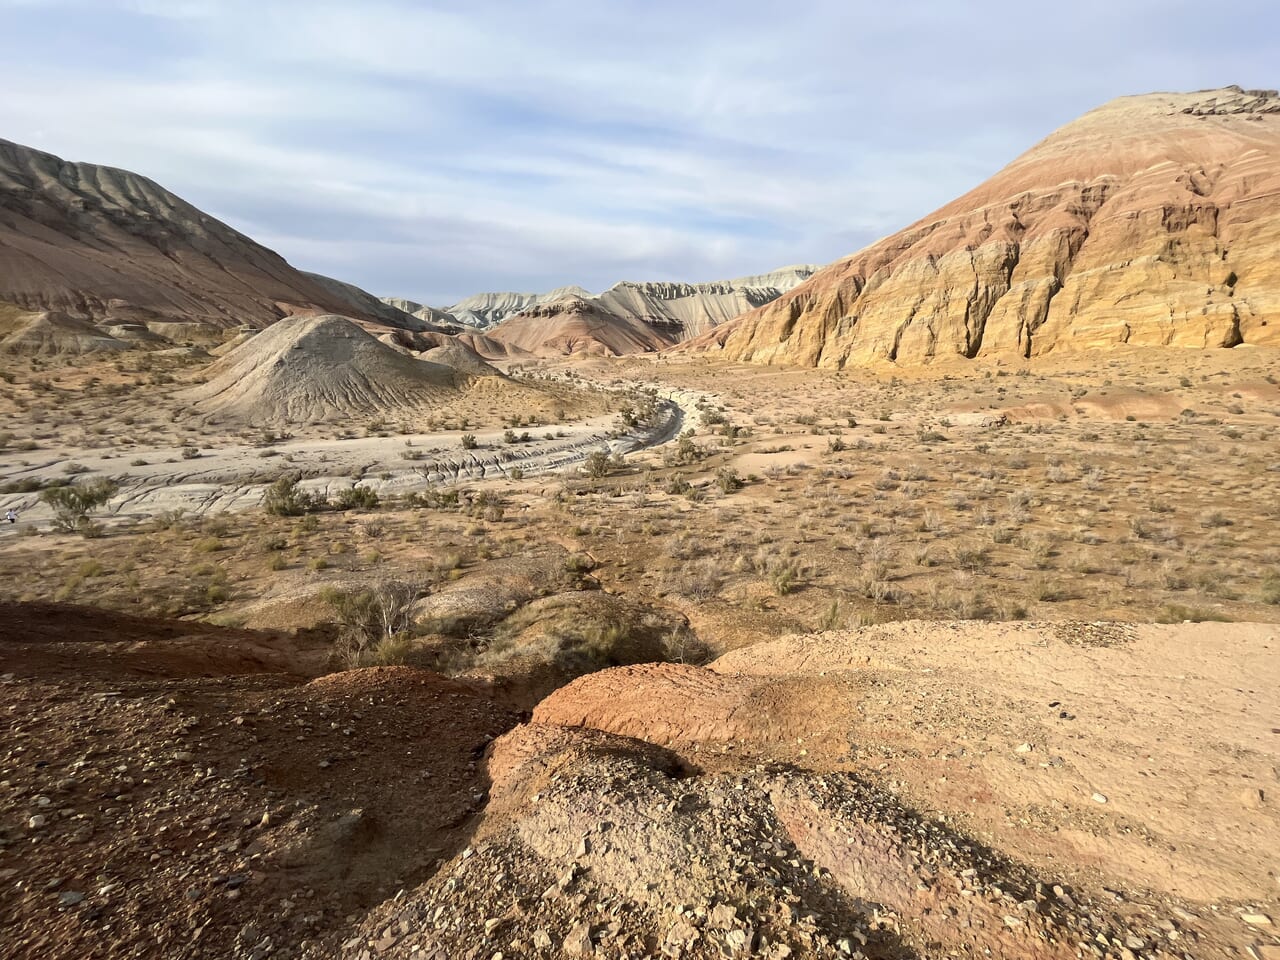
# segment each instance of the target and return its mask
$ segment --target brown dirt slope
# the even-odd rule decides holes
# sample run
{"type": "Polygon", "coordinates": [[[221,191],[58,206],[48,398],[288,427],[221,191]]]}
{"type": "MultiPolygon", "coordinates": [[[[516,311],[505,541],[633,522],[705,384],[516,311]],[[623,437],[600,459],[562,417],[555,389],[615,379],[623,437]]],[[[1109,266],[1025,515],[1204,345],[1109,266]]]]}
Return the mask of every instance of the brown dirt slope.
{"type": "Polygon", "coordinates": [[[308,940],[344,941],[352,916],[424,879],[465,844],[488,784],[480,755],[485,746],[517,719],[471,686],[409,668],[372,668],[305,681],[279,656],[290,652],[287,638],[62,607],[0,606],[0,697],[5,705],[0,750],[0,957],[296,957],[308,940]],[[196,636],[218,650],[206,657],[193,656],[196,636]]]}
{"type": "Polygon", "coordinates": [[[182,320],[227,328],[246,323],[261,326],[292,313],[338,313],[373,322],[418,328],[424,323],[350,286],[298,271],[277,254],[208,215],[147,178],[125,170],[75,162],[0,139],[0,300],[34,311],[53,310],[91,319],[182,320]]]}
{"type": "Polygon", "coordinates": [[[532,307],[489,330],[487,337],[539,357],[579,355],[588,356],[616,356],[657,351],[671,345],[673,339],[638,318],[617,316],[580,297],[568,297],[532,307]]]}
{"type": "Polygon", "coordinates": [[[1060,129],[983,184],[917,223],[821,271],[792,292],[691,344],[693,349],[722,349],[729,359],[834,367],[880,361],[914,364],[936,357],[1026,357],[1127,344],[1138,346],[1231,347],[1240,343],[1280,345],[1280,97],[1275,92],[1229,89],[1127,97],[1108,103],[1060,129]]]}

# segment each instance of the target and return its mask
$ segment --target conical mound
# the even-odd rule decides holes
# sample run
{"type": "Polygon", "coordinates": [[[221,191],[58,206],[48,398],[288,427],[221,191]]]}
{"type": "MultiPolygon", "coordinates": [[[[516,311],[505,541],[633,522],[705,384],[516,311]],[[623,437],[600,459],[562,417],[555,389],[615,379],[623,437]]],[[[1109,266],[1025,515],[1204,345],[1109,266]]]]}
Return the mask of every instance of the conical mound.
{"type": "Polygon", "coordinates": [[[420,354],[420,359],[449,367],[463,374],[479,377],[490,376],[501,376],[500,372],[487,362],[468,346],[455,340],[432,348],[420,354]]]}
{"type": "Polygon", "coordinates": [[[339,421],[362,416],[427,410],[456,398],[469,379],[445,366],[402,355],[346,318],[333,315],[285,319],[242,344],[208,367],[209,381],[186,392],[186,399],[202,414],[216,414],[253,425],[299,424],[339,421]]]}

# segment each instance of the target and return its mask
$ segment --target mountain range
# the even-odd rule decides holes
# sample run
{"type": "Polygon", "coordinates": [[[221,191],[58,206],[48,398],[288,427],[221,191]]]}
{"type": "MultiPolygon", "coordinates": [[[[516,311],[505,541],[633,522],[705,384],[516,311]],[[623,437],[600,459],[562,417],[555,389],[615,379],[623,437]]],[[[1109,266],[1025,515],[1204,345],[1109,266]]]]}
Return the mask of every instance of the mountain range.
{"type": "Polygon", "coordinates": [[[663,350],[710,351],[730,360],[835,367],[885,362],[911,364],[949,358],[1032,358],[1054,353],[1132,346],[1213,348],[1280,342],[1280,96],[1274,91],[1227,88],[1191,93],[1159,93],[1115,99],[1056,131],[985,182],[927,217],[822,269],[804,265],[714,283],[620,282],[597,296],[575,285],[541,293],[481,293],[442,310],[395,297],[381,300],[348,283],[295,269],[278,255],[143,176],[110,167],[67,162],[47,153],[0,140],[0,331],[7,348],[55,351],[63,340],[76,351],[144,344],[152,337],[263,327],[288,316],[342,315],[375,327],[427,334],[430,347],[453,335],[485,356],[613,354],[663,350]]]}

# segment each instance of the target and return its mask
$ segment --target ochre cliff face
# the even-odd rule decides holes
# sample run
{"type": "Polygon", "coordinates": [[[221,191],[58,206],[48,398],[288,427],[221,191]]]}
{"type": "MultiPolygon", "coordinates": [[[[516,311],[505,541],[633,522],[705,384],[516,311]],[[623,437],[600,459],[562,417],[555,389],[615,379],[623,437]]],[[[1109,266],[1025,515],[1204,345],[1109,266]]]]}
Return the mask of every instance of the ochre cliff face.
{"type": "Polygon", "coordinates": [[[788,294],[691,344],[712,349],[719,345],[730,359],[836,367],[881,361],[908,363],[955,357],[1035,357],[1057,352],[1103,349],[1120,344],[1206,348],[1253,344],[1280,345],[1280,96],[1230,88],[1193,94],[1156,94],[1116,100],[1059,130],[979,187],[911,227],[825,269],[788,294]]]}

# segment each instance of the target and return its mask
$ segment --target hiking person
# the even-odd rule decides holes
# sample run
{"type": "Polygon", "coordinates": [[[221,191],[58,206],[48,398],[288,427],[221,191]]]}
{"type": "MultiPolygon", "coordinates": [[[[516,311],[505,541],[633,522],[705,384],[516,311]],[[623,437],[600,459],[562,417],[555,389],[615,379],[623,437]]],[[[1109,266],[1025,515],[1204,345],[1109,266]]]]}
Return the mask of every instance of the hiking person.
{"type": "Polygon", "coordinates": [[[16,524],[18,517],[17,511],[10,507],[5,514],[5,520],[12,524],[16,524]]]}

